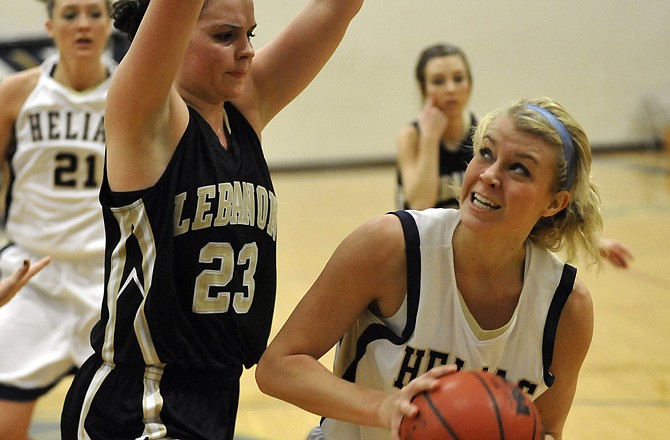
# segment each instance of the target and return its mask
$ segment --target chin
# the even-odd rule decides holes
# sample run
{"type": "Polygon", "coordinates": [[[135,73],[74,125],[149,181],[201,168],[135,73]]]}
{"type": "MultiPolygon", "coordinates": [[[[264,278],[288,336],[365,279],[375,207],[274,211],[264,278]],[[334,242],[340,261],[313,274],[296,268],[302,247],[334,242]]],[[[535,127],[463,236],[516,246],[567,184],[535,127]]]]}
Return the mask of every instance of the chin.
{"type": "Polygon", "coordinates": [[[460,207],[461,222],[473,229],[477,228],[479,226],[487,224],[492,221],[496,221],[500,218],[496,214],[497,211],[487,211],[479,209],[473,205],[469,197],[460,207]]]}
{"type": "Polygon", "coordinates": [[[243,94],[244,90],[244,85],[238,85],[228,89],[225,94],[226,98],[228,101],[240,98],[243,94]]]}

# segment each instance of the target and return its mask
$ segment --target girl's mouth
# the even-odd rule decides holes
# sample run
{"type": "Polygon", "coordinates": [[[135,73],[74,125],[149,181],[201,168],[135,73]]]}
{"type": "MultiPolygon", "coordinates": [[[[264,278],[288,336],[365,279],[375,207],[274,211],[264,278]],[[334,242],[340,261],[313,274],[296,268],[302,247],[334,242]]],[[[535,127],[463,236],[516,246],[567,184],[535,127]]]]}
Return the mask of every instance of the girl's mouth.
{"type": "Polygon", "coordinates": [[[476,206],[483,209],[487,209],[496,210],[501,208],[501,206],[495,203],[491,200],[485,197],[480,194],[473,192],[471,196],[471,202],[476,206]]]}

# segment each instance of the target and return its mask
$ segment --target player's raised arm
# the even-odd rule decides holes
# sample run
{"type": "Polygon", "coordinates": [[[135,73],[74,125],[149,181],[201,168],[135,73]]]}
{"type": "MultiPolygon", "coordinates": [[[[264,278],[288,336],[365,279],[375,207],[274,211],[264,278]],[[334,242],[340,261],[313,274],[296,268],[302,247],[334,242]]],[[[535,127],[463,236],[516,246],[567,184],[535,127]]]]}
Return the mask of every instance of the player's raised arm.
{"type": "Polygon", "coordinates": [[[331,57],[342,40],[351,21],[361,8],[364,0],[309,0],[303,9],[271,43],[258,50],[254,60],[248,94],[236,102],[257,129],[262,129],[275,115],[298,95],[315,77],[331,57]],[[247,110],[257,107],[256,115],[247,114],[247,110]]]}
{"type": "Polygon", "coordinates": [[[132,190],[145,188],[154,183],[163,172],[188,122],[186,106],[173,85],[187,49],[192,31],[203,6],[204,0],[153,0],[149,2],[121,1],[114,4],[115,26],[128,33],[132,41],[128,51],[112,79],[108,96],[106,117],[108,174],[111,186],[118,190],[132,190]],[[139,17],[141,21],[138,26],[135,22],[139,17]]]}

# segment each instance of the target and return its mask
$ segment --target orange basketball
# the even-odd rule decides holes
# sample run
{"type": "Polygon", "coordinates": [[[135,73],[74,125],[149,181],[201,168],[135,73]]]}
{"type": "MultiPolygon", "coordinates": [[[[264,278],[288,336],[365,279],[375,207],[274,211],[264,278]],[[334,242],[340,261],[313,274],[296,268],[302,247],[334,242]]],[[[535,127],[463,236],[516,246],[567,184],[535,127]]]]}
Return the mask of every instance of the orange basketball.
{"type": "Polygon", "coordinates": [[[441,377],[439,388],[415,396],[413,401],[419,408],[419,412],[415,418],[405,417],[400,425],[400,436],[402,440],[535,440],[541,439],[541,422],[538,411],[531,400],[518,387],[497,375],[476,371],[462,371],[441,377]]]}

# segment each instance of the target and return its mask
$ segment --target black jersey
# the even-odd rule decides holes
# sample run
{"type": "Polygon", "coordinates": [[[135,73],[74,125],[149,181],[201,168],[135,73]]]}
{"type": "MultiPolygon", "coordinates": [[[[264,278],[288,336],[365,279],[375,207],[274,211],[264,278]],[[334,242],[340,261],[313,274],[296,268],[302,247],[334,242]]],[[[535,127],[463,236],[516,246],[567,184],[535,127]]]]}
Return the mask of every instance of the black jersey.
{"type": "Polygon", "coordinates": [[[258,361],[266,346],[272,322],[276,285],[277,203],[268,168],[256,132],[234,106],[225,104],[230,128],[229,149],[223,149],[211,126],[191,108],[189,124],[163,175],[152,188],[130,193],[112,193],[105,178],[100,195],[106,231],[105,288],[101,317],[91,336],[95,359],[73,386],[88,388],[88,395],[72,396],[74,410],[79,412],[79,434],[84,422],[92,432],[116,419],[116,424],[134,425],[131,435],[164,431],[171,438],[231,438],[238,396],[237,389],[242,366],[250,367],[258,361]],[[180,403],[196,384],[205,384],[208,391],[220,386],[213,408],[210,400],[198,407],[182,408],[180,403]],[[132,408],[124,414],[105,414],[104,420],[94,411],[106,411],[103,406],[132,408]],[[189,431],[216,424],[224,425],[228,431],[197,432],[189,431]],[[110,391],[118,387],[124,387],[124,396],[110,391]],[[212,414],[217,418],[215,423],[206,414],[212,414]]]}
{"type": "MultiPolygon", "coordinates": [[[[459,148],[455,151],[449,151],[441,141],[439,149],[439,159],[440,187],[438,190],[438,199],[434,207],[447,208],[458,208],[458,194],[455,193],[455,188],[459,187],[462,183],[464,174],[468,164],[473,157],[473,136],[477,124],[477,120],[475,116],[471,115],[470,125],[466,133],[459,143],[459,148]]],[[[398,169],[397,172],[397,209],[409,209],[410,207],[404,197],[402,178],[398,169]]],[[[414,120],[413,125],[419,131],[418,122],[414,120]]]]}

